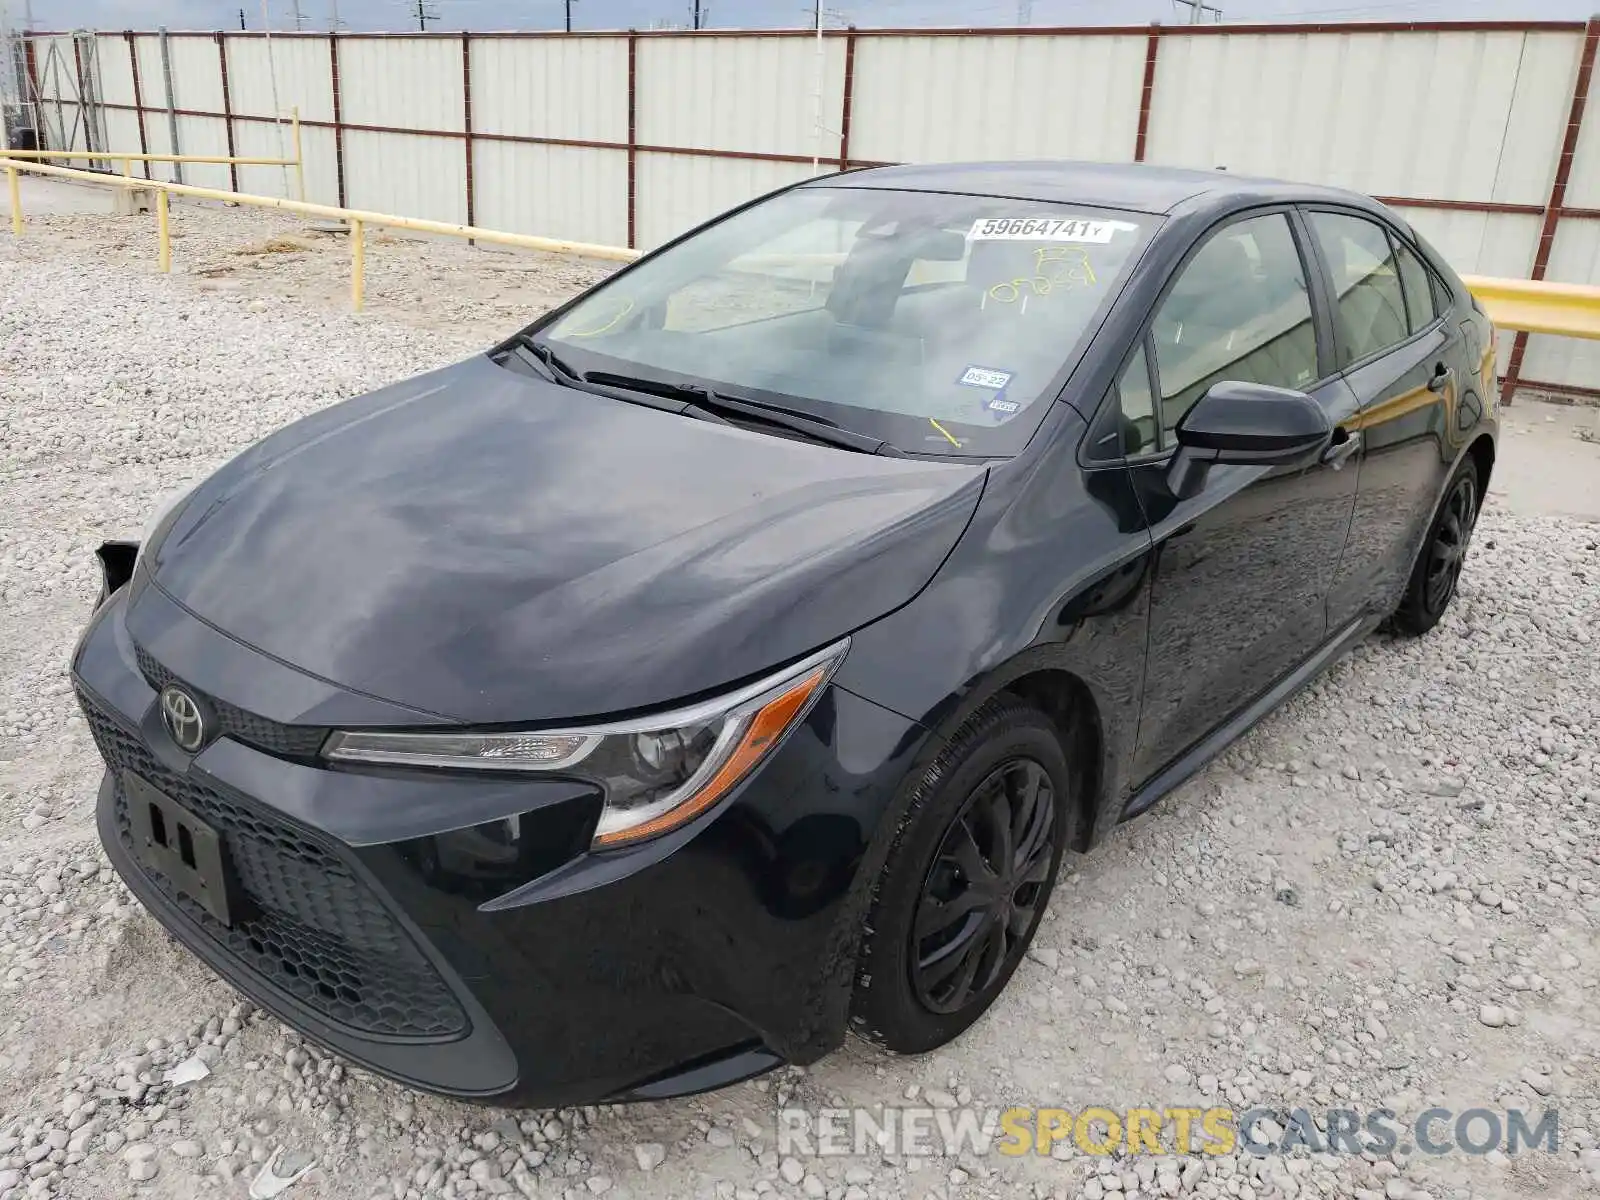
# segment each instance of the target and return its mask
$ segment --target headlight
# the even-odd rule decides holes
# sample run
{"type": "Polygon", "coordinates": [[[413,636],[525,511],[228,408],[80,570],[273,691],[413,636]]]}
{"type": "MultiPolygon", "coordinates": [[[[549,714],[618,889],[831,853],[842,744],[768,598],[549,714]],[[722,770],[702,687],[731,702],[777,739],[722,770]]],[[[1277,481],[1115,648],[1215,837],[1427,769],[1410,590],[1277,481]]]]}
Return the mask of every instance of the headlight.
{"type": "Polygon", "coordinates": [[[604,808],[593,840],[596,847],[612,847],[654,837],[678,827],[715,804],[772,751],[807,712],[847,650],[848,639],[728,696],[698,705],[632,721],[564,730],[521,732],[336,732],[326,741],[324,756],[336,761],[495,771],[560,773],[593,780],[605,788],[604,808]]]}

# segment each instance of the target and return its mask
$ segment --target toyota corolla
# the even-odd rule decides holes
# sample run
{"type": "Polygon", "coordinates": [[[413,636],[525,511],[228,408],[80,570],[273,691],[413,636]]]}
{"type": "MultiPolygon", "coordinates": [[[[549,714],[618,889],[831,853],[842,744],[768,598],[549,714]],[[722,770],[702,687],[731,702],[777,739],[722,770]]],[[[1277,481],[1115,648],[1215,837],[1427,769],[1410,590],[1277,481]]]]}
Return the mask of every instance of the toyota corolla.
{"type": "Polygon", "coordinates": [[[140,541],[102,547],[106,590],[71,662],[78,697],[105,763],[98,829],[116,870],[170,933],[236,988],[321,1045],[413,1086],[510,1105],[570,1104],[687,1094],[825,1055],[852,1029],[895,1052],[923,1052],[956,1037],[998,997],[1035,934],[1062,862],[1152,804],[1375,627],[1421,635],[1449,606],[1495,457],[1492,328],[1452,270],[1400,216],[1360,195],[1215,173],[1049,162],[878,168],[811,180],[737,208],[627,267],[486,354],[320,411],[248,449],[157,515],[140,541]]]}

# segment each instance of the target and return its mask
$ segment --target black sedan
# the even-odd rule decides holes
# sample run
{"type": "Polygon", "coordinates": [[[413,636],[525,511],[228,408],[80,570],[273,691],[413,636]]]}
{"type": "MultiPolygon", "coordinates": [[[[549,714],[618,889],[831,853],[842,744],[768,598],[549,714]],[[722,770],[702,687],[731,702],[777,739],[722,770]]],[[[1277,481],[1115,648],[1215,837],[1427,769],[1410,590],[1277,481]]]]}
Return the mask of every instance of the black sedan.
{"type": "Polygon", "coordinates": [[[1457,276],[1404,220],[1363,196],[1216,173],[1051,162],[879,168],[812,180],[742,206],[639,261],[484,355],[318,412],[247,450],[156,517],[142,542],[103,546],[107,590],[71,662],[79,700],[107,765],[97,812],[104,846],[130,888],[176,938],[240,990],[322,1045],[414,1086],[507,1104],[548,1105],[686,1094],[827,1054],[851,1029],[897,1052],[923,1052],[960,1034],[1006,986],[1043,914],[1062,860],[1154,803],[1378,624],[1423,634],[1449,605],[1496,454],[1492,328],[1457,276]]]}

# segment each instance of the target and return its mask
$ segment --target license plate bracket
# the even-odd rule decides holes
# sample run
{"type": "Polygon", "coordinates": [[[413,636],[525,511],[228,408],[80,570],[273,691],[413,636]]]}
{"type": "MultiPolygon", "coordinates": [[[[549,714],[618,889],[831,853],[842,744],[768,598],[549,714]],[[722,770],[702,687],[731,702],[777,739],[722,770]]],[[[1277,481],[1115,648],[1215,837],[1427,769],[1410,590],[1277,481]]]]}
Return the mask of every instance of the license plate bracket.
{"type": "Polygon", "coordinates": [[[231,880],[221,837],[214,829],[154,785],[133,772],[123,773],[134,858],[161,874],[224,925],[231,927],[233,910],[231,880]]]}

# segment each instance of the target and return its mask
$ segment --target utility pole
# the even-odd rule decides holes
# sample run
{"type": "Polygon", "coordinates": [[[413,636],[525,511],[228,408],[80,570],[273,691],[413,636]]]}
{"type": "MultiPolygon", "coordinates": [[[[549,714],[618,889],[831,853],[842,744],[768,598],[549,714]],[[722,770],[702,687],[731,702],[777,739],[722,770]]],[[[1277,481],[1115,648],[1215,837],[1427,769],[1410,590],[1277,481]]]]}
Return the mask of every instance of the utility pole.
{"type": "Polygon", "coordinates": [[[694,0],[693,7],[693,21],[692,28],[697,31],[701,29],[701,0],[694,0]]]}
{"type": "Polygon", "coordinates": [[[238,11],[239,19],[239,27],[241,31],[246,30],[246,18],[244,9],[240,8],[238,11]]]}
{"type": "Polygon", "coordinates": [[[426,0],[416,0],[415,12],[418,22],[419,32],[426,32],[428,20],[439,21],[439,16],[431,8],[426,0]]]}
{"type": "Polygon", "coordinates": [[[1202,0],[1173,0],[1174,5],[1182,4],[1189,7],[1189,24],[1194,25],[1202,23],[1206,14],[1211,14],[1212,23],[1221,23],[1223,14],[1221,9],[1202,0]]]}
{"type": "Polygon", "coordinates": [[[565,32],[572,33],[572,6],[573,0],[565,0],[565,32]]]}

